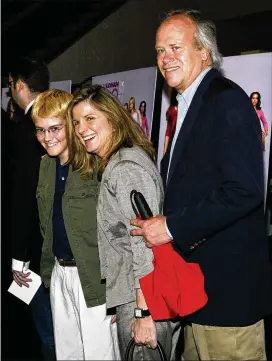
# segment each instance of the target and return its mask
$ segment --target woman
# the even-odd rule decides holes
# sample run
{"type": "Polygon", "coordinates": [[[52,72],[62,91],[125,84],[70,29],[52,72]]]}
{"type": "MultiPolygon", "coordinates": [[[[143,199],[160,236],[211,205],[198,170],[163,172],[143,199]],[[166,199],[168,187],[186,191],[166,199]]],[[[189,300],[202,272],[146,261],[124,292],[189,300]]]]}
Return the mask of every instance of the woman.
{"type": "Polygon", "coordinates": [[[99,163],[99,172],[102,174],[97,212],[98,216],[98,234],[102,276],[106,279],[106,292],[107,308],[116,307],[117,329],[121,358],[124,359],[125,350],[131,337],[131,327],[134,340],[149,347],[138,346],[134,354],[134,359],[141,360],[159,360],[158,351],[150,348],[156,348],[156,336],[165,348],[169,360],[172,344],[172,331],[170,322],[154,322],[148,314],[147,306],[139,284],[139,279],[153,270],[152,262],[153,256],[152,250],[147,248],[142,237],[134,239],[130,235],[130,219],[135,217],[130,200],[130,192],[135,189],[144,195],[152,210],[155,215],[161,210],[163,193],[161,179],[155,165],[155,154],[150,141],[144,136],[140,127],[130,116],[116,98],[100,85],[81,91],[70,104],[70,108],[76,135],[85,145],[88,152],[96,155],[99,163]],[[139,314],[144,318],[138,318],[139,314]]]}
{"type": "Polygon", "coordinates": [[[97,241],[96,208],[98,193],[98,184],[96,174],[93,170],[92,158],[88,155],[83,145],[77,139],[77,154],[68,149],[66,134],[69,130],[66,123],[66,115],[68,104],[73,99],[72,95],[60,90],[48,90],[37,97],[33,107],[32,114],[35,125],[37,138],[48,154],[41,160],[37,197],[41,229],[44,241],[43,245],[41,265],[41,275],[46,286],[50,288],[50,294],[53,319],[57,360],[115,360],[117,356],[114,351],[114,327],[111,323],[111,317],[106,315],[105,294],[105,285],[101,283],[100,267],[97,241]]]}
{"type": "Polygon", "coordinates": [[[146,103],[145,101],[141,101],[139,108],[139,109],[141,116],[141,126],[145,133],[148,138],[149,136],[149,129],[148,122],[146,114],[146,103]]]}
{"type": "Polygon", "coordinates": [[[140,111],[136,108],[135,98],[134,97],[130,97],[129,102],[129,111],[131,115],[134,120],[138,125],[142,126],[141,117],[140,111]]]}
{"type": "Polygon", "coordinates": [[[263,151],[265,151],[265,138],[267,137],[268,133],[268,124],[263,112],[261,108],[261,96],[259,92],[253,92],[252,94],[251,92],[250,98],[253,106],[261,122],[262,128],[262,143],[263,151]]]}
{"type": "Polygon", "coordinates": [[[169,141],[173,132],[174,131],[177,119],[178,109],[178,102],[176,98],[177,93],[173,88],[172,92],[170,105],[166,113],[167,129],[166,129],[164,145],[163,156],[166,152],[168,147],[169,141]]]}

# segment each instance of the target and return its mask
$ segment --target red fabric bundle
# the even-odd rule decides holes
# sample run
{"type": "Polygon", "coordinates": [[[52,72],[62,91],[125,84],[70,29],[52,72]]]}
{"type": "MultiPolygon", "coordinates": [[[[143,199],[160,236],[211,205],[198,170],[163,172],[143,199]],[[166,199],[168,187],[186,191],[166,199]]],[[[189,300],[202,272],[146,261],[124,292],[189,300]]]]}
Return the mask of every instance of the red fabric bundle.
{"type": "Polygon", "coordinates": [[[140,279],[140,285],[150,312],[154,320],[160,320],[173,318],[178,315],[182,317],[192,313],[200,309],[206,304],[208,299],[204,287],[204,277],[198,264],[185,262],[183,258],[174,250],[171,243],[164,245],[153,247],[154,258],[153,262],[154,270],[149,274],[140,279]]]}

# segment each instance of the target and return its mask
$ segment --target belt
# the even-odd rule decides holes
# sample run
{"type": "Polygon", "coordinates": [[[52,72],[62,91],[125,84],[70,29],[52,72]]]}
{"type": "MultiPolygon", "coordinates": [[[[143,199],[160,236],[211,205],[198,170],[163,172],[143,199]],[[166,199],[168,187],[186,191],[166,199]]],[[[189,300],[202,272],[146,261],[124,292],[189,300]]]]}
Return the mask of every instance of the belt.
{"type": "Polygon", "coordinates": [[[74,259],[68,260],[63,259],[59,259],[57,260],[60,265],[64,267],[75,267],[76,265],[76,261],[74,259]]]}

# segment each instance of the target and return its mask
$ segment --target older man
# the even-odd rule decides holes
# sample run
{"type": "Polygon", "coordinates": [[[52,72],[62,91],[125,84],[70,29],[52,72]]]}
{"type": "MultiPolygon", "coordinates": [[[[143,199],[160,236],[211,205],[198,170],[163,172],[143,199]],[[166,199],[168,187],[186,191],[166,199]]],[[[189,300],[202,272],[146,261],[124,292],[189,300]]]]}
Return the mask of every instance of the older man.
{"type": "Polygon", "coordinates": [[[175,249],[186,261],[199,263],[205,278],[205,287],[209,300],[204,308],[188,317],[185,332],[185,347],[183,360],[266,360],[263,317],[272,310],[271,272],[265,231],[263,210],[264,188],[261,138],[260,126],[254,110],[245,92],[236,84],[221,76],[218,70],[221,64],[222,58],[217,48],[215,27],[211,22],[201,20],[198,11],[173,11],[161,24],[157,32],[156,45],[158,67],[169,85],[178,91],[178,118],[175,132],[161,165],[165,191],[164,216],[159,215],[146,221],[132,220],[132,224],[141,228],[132,231],[132,235],[144,235],[149,247],[172,242],[175,249]]]}

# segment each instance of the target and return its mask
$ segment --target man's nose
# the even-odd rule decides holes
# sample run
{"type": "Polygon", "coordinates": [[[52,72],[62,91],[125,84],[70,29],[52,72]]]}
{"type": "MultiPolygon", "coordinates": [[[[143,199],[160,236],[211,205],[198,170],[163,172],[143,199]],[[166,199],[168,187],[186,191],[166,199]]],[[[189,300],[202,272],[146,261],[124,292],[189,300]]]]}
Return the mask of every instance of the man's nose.
{"type": "Polygon", "coordinates": [[[165,64],[173,60],[174,58],[173,54],[171,50],[165,50],[163,57],[163,63],[165,64]]]}

